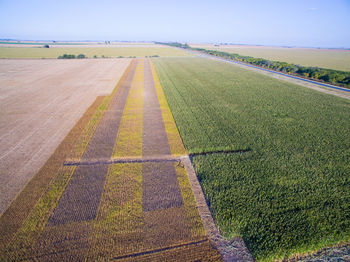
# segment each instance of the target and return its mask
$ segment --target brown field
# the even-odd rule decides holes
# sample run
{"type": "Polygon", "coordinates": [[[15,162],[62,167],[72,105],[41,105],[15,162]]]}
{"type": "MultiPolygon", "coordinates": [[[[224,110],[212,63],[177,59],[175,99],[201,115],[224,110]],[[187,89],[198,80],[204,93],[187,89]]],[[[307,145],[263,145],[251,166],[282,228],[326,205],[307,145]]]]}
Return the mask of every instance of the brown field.
{"type": "Polygon", "coordinates": [[[162,261],[166,260],[207,261],[222,261],[220,253],[209,241],[207,233],[202,222],[186,171],[175,159],[170,161],[111,164],[89,161],[96,159],[104,160],[116,156],[138,155],[142,158],[149,156],[167,156],[170,160],[175,154],[186,153],[176,129],[172,118],[164,119],[168,114],[162,91],[152,64],[149,60],[135,59],[130,64],[112,93],[107,97],[97,99],[69,133],[40,171],[34,176],[15,200],[0,218],[0,260],[73,261],[121,260],[130,261],[162,261]],[[66,165],[64,159],[68,160],[73,158],[78,160],[75,165],[66,165]],[[125,141],[125,133],[129,129],[129,141],[125,141]],[[56,169],[51,168],[54,163],[56,169]]]}
{"type": "Polygon", "coordinates": [[[1,112],[0,121],[0,175],[1,179],[0,186],[0,213],[2,213],[10,203],[33,176],[47,160],[78,120],[95,100],[97,96],[107,95],[111,92],[128,65],[131,59],[114,59],[76,60],[72,61],[62,60],[6,60],[0,60],[0,108],[1,112]]]}

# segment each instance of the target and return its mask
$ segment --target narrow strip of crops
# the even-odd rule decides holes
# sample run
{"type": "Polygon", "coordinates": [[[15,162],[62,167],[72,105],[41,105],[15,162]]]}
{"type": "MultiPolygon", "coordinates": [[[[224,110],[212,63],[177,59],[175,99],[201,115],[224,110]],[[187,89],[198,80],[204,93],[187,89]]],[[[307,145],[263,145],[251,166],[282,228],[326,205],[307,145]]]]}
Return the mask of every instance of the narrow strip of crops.
{"type": "Polygon", "coordinates": [[[143,72],[144,62],[140,61],[137,66],[128,97],[123,114],[120,127],[119,128],[117,138],[115,142],[114,151],[112,157],[119,157],[142,156],[142,125],[143,121],[142,117],[143,101],[143,72]]]}
{"type": "Polygon", "coordinates": [[[162,87],[159,81],[159,79],[153,64],[151,61],[151,66],[154,83],[157,94],[162,115],[162,117],[167,135],[169,145],[172,155],[185,155],[186,153],[184,146],[178,132],[173,116],[171,112],[168,104],[162,87]]]}
{"type": "Polygon", "coordinates": [[[350,241],[350,141],[350,101],[331,96],[244,70],[228,64],[201,58],[158,58],[153,60],[170,107],[186,149],[190,153],[226,150],[252,150],[243,154],[215,154],[204,156],[194,156],[193,159],[198,176],[217,223],[225,236],[229,238],[241,235],[257,260],[267,261],[284,258],[296,253],[308,252],[324,246],[350,241]]]}

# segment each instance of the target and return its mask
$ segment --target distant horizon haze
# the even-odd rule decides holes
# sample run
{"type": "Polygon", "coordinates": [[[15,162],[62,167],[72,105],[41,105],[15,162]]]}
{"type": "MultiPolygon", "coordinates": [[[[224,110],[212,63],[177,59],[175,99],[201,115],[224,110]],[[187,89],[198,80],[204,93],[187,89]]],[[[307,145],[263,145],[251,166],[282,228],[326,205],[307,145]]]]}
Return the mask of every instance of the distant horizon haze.
{"type": "Polygon", "coordinates": [[[99,0],[101,1],[83,0],[70,1],[66,0],[56,1],[30,0],[0,0],[0,39],[38,40],[75,41],[103,41],[108,40],[131,41],[167,41],[197,43],[229,43],[247,45],[329,48],[350,48],[350,0],[312,0],[304,1],[300,0],[290,1],[267,0],[263,1],[253,0],[241,1],[217,0],[219,1],[199,0],[186,1],[180,0],[175,2],[155,0],[140,1],[99,0]]]}
{"type": "Polygon", "coordinates": [[[298,46],[294,45],[294,46],[283,45],[261,44],[250,44],[242,43],[220,42],[200,42],[178,41],[160,41],[156,40],[152,41],[148,41],[138,40],[140,41],[132,40],[113,40],[109,39],[91,40],[86,39],[80,40],[73,40],[65,39],[61,40],[49,39],[20,39],[0,38],[0,42],[3,41],[16,41],[23,42],[54,43],[52,42],[61,43],[90,43],[88,42],[94,43],[94,42],[98,43],[102,43],[108,41],[112,43],[152,43],[159,42],[170,43],[174,42],[185,43],[192,45],[221,45],[219,46],[227,45],[246,46],[257,47],[262,46],[260,47],[293,48],[302,48],[325,49],[335,49],[350,50],[350,47],[330,47],[324,46],[326,47],[312,46],[298,46]]]}

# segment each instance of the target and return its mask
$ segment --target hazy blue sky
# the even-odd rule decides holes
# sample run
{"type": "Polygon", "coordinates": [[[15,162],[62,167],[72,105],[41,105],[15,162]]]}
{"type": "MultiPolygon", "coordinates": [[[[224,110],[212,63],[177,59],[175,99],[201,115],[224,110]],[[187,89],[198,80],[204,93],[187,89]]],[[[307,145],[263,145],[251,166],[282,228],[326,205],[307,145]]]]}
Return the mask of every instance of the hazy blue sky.
{"type": "Polygon", "coordinates": [[[142,0],[125,0],[121,1],[103,0],[0,0],[0,38],[63,40],[122,40],[210,42],[226,42],[252,44],[310,46],[329,47],[350,47],[350,0],[242,0],[238,1],[220,0],[211,1],[201,0],[142,0]]]}

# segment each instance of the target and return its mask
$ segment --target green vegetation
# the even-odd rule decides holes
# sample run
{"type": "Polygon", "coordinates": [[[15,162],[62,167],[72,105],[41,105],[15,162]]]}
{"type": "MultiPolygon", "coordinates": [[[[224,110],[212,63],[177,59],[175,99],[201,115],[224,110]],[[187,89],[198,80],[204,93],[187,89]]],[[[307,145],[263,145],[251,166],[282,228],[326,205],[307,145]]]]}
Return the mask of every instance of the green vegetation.
{"type": "MultiPolygon", "coordinates": [[[[84,54],[80,54],[76,56],[73,54],[65,54],[63,55],[58,57],[58,59],[73,59],[77,58],[78,59],[82,59],[87,58],[84,54]]],[[[96,58],[95,56],[94,58],[96,58]]]]}
{"type": "Polygon", "coordinates": [[[297,75],[303,77],[310,78],[314,80],[319,80],[324,82],[338,85],[350,88],[350,72],[329,69],[314,67],[306,67],[289,63],[277,61],[272,61],[262,58],[256,58],[248,56],[244,56],[237,54],[230,53],[222,51],[213,50],[209,50],[202,48],[190,48],[187,44],[173,43],[163,43],[166,45],[174,46],[189,49],[206,53],[212,55],[221,57],[262,67],[267,68],[286,73],[297,75]]]}
{"type": "Polygon", "coordinates": [[[128,57],[163,56],[192,56],[186,52],[172,48],[168,47],[150,46],[144,46],[140,45],[120,47],[112,47],[110,45],[107,47],[54,47],[49,48],[27,47],[0,47],[0,58],[56,58],[64,54],[71,54],[76,56],[80,54],[84,54],[88,57],[92,57],[95,55],[99,57],[113,57],[113,58],[121,56],[128,57]]]}
{"type": "Polygon", "coordinates": [[[201,183],[216,222],[226,237],[231,238],[240,234],[257,260],[270,261],[276,258],[283,258],[299,252],[307,252],[329,245],[350,241],[350,119],[350,101],[281,81],[233,66],[228,64],[201,58],[158,58],[153,60],[181,136],[188,152],[194,153],[227,149],[236,150],[252,149],[248,152],[239,154],[217,154],[205,156],[194,156],[193,161],[201,183]]]}
{"type": "Polygon", "coordinates": [[[75,55],[71,54],[65,54],[63,55],[58,57],[58,59],[74,59],[77,57],[75,55]]]}
{"type": "Polygon", "coordinates": [[[328,49],[306,48],[269,47],[263,46],[246,46],[224,45],[217,46],[211,45],[191,45],[191,47],[203,48],[208,49],[222,51],[229,53],[237,53],[244,56],[259,57],[274,61],[283,61],[289,63],[297,64],[305,66],[326,68],[345,71],[350,71],[350,49],[328,49]]]}
{"type": "Polygon", "coordinates": [[[162,43],[164,42],[154,42],[157,44],[167,45],[176,47],[181,48],[188,49],[191,47],[186,43],[184,44],[176,42],[162,43]]]}

